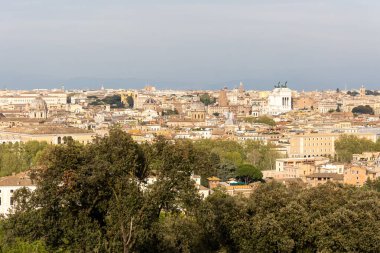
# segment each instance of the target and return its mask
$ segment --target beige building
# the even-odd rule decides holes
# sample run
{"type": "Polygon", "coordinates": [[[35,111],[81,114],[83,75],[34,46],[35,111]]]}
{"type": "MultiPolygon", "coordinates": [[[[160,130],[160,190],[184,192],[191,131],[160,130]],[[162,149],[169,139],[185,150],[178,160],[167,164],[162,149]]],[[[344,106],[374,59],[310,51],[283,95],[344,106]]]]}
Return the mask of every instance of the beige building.
{"type": "Polygon", "coordinates": [[[295,98],[293,101],[293,109],[310,109],[315,107],[315,101],[314,99],[310,97],[303,96],[301,97],[295,98]]]}
{"type": "MultiPolygon", "coordinates": [[[[308,134],[304,134],[294,135],[290,136],[289,141],[290,142],[289,155],[291,157],[314,157],[323,156],[327,157],[329,156],[333,157],[335,154],[335,141],[338,140],[341,134],[339,133],[312,133],[308,134]]],[[[372,133],[354,133],[354,135],[360,138],[364,138],[376,142],[377,140],[377,135],[372,133]]]]}
{"type": "Polygon", "coordinates": [[[368,177],[367,169],[365,167],[353,166],[353,167],[345,169],[344,176],[344,183],[360,187],[364,185],[368,177]]]}
{"type": "Polygon", "coordinates": [[[311,157],[309,158],[286,158],[276,159],[276,170],[268,170],[262,171],[264,178],[283,179],[292,178],[299,178],[306,181],[306,176],[316,172],[318,166],[324,165],[329,162],[329,158],[319,157],[311,157]]]}
{"type": "Polygon", "coordinates": [[[46,142],[50,144],[61,144],[66,142],[67,138],[71,138],[74,140],[84,144],[90,143],[96,135],[95,133],[81,129],[72,127],[45,126],[35,126],[31,127],[15,127],[0,131],[0,140],[10,140],[10,142],[15,139],[19,140],[20,142],[35,141],[46,142]]]}
{"type": "Polygon", "coordinates": [[[339,183],[343,183],[344,176],[342,174],[332,173],[314,173],[312,174],[307,176],[307,182],[310,186],[314,187],[329,182],[339,183]]]}
{"type": "Polygon", "coordinates": [[[28,174],[27,172],[23,172],[18,174],[14,174],[10,176],[2,177],[0,179],[0,215],[6,215],[13,211],[12,210],[14,205],[14,201],[13,196],[14,192],[19,189],[24,187],[29,189],[29,190],[33,191],[37,188],[36,187],[35,183],[30,179],[28,174]]]}

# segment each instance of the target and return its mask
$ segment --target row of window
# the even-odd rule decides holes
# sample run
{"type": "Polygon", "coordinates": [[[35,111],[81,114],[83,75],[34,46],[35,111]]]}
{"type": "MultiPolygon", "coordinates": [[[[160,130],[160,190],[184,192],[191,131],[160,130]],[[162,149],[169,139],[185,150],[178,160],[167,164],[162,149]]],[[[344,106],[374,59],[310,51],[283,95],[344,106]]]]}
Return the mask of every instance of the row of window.
{"type": "Polygon", "coordinates": [[[330,149],[323,149],[325,150],[321,149],[320,150],[316,149],[315,150],[313,149],[311,150],[307,150],[311,153],[316,153],[320,151],[321,152],[330,152],[330,149]]]}
{"type": "Polygon", "coordinates": [[[313,140],[327,140],[331,138],[329,137],[313,137],[311,138],[307,138],[304,140],[310,140],[308,141],[313,140]]]}
{"type": "MultiPolygon", "coordinates": [[[[305,146],[320,146],[318,145],[319,143],[305,143],[305,146]]],[[[326,145],[331,146],[331,142],[327,142],[329,143],[320,143],[321,147],[322,146],[328,146],[326,145]]]]}

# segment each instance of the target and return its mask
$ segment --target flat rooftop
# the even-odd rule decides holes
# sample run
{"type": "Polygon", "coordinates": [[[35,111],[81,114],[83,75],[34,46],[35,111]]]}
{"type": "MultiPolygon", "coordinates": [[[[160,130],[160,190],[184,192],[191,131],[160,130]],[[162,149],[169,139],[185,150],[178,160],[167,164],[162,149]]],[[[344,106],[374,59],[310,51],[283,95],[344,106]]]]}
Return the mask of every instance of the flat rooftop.
{"type": "Polygon", "coordinates": [[[72,127],[52,126],[31,126],[27,127],[25,126],[21,126],[19,127],[15,127],[3,129],[1,132],[6,133],[30,134],[75,134],[88,133],[92,133],[94,132],[88,130],[72,127]]]}

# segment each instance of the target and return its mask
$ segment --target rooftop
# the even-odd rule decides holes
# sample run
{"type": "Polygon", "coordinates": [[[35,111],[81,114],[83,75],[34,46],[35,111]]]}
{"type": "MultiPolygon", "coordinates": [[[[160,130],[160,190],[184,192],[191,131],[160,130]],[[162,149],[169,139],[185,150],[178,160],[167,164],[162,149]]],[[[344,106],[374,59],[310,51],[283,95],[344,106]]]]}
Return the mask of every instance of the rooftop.
{"type": "Polygon", "coordinates": [[[43,126],[23,127],[24,126],[8,128],[3,132],[19,133],[22,134],[72,134],[87,133],[91,133],[91,131],[86,130],[74,127],[70,127],[56,126],[51,125],[49,126],[43,126]]]}
{"type": "Polygon", "coordinates": [[[34,185],[27,172],[24,172],[20,173],[13,175],[0,178],[0,186],[32,186],[34,185]]]}

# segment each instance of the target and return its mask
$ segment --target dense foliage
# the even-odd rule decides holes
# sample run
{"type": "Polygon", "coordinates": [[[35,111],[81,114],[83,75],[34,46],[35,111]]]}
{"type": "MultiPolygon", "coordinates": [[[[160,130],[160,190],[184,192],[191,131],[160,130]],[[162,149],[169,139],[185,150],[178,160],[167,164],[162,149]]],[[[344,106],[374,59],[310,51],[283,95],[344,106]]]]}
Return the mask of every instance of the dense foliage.
{"type": "Polygon", "coordinates": [[[380,141],[374,142],[370,140],[363,138],[358,138],[357,136],[351,135],[342,135],[339,139],[335,141],[336,159],[337,161],[344,162],[350,162],[352,159],[352,155],[355,154],[360,154],[364,152],[375,152],[380,151],[380,141]]]}
{"type": "Polygon", "coordinates": [[[372,91],[373,90],[366,90],[366,95],[380,96],[380,92],[376,90],[372,91]]]}
{"type": "Polygon", "coordinates": [[[237,171],[238,167],[244,164],[248,164],[252,165],[259,170],[270,170],[275,168],[275,160],[282,156],[274,150],[274,146],[270,144],[266,145],[261,142],[247,140],[244,144],[233,141],[219,140],[201,140],[193,143],[194,149],[210,158],[206,161],[211,164],[208,170],[204,171],[199,171],[199,173],[204,179],[215,174],[224,181],[229,178],[238,176],[237,171]]]}
{"type": "Polygon", "coordinates": [[[365,188],[370,190],[374,190],[375,191],[380,192],[380,178],[378,178],[374,180],[367,180],[366,185],[365,183],[365,188]]]}
{"type": "Polygon", "coordinates": [[[172,115],[178,115],[179,113],[177,109],[171,110],[173,109],[165,109],[167,110],[163,110],[162,113],[163,116],[172,115]]]}
{"type": "MultiPolygon", "coordinates": [[[[134,193],[125,193],[126,203],[110,203],[105,210],[108,214],[103,224],[93,220],[91,212],[83,207],[75,207],[76,211],[65,210],[63,213],[52,210],[47,221],[50,226],[41,225],[39,215],[49,215],[43,211],[34,211],[34,217],[29,210],[17,214],[4,222],[5,236],[2,246],[24,244],[30,247],[35,244],[41,247],[46,244],[48,251],[89,252],[123,252],[122,223],[126,226],[135,240],[129,249],[135,252],[379,252],[380,226],[380,193],[359,188],[329,184],[313,188],[304,188],[299,185],[284,186],[278,183],[263,184],[248,198],[230,196],[218,190],[201,203],[194,195],[190,194],[194,199],[187,199],[189,204],[183,212],[169,212],[166,205],[158,218],[151,217],[157,203],[156,194],[161,190],[160,196],[172,197],[172,193],[178,197],[183,195],[168,191],[164,194],[171,183],[167,182],[160,185],[151,200],[142,199],[142,203],[135,201],[129,197],[134,193]],[[54,234],[59,234],[58,241],[48,241],[54,234]],[[114,213],[114,207],[121,213],[114,213]],[[135,217],[131,224],[131,216],[135,217]],[[37,228],[44,231],[36,232],[37,228]]],[[[106,193],[105,189],[97,189],[102,193],[106,193]]],[[[82,203],[79,197],[76,204],[82,203]]],[[[65,206],[59,209],[70,209],[65,206]]],[[[70,208],[74,204],[69,202],[70,208]]]]}
{"type": "MultiPolygon", "coordinates": [[[[113,108],[120,108],[124,107],[124,106],[121,100],[121,96],[117,94],[117,95],[108,96],[102,99],[100,99],[96,97],[95,100],[96,101],[91,102],[90,105],[110,105],[112,109],[113,108]]],[[[129,103],[131,101],[128,101],[128,105],[129,103]]]]}
{"type": "Polygon", "coordinates": [[[30,168],[35,165],[38,158],[42,152],[48,145],[46,142],[31,141],[24,143],[8,143],[0,144],[0,176],[6,176],[15,173],[21,172],[26,170],[30,168]]]}
{"type": "Polygon", "coordinates": [[[263,180],[262,179],[263,175],[261,171],[254,166],[250,164],[244,164],[239,166],[238,167],[236,173],[236,177],[241,181],[247,184],[257,181],[263,180]]]}
{"type": "Polygon", "coordinates": [[[265,124],[271,126],[276,126],[276,122],[270,117],[263,115],[265,116],[256,117],[258,118],[249,117],[245,118],[246,123],[247,122],[254,123],[258,123],[265,124]]]}
{"type": "Polygon", "coordinates": [[[134,101],[133,97],[129,95],[128,97],[127,95],[127,105],[129,108],[133,108],[134,106],[134,101]]]}
{"type": "Polygon", "coordinates": [[[206,106],[214,104],[216,101],[216,99],[215,98],[210,96],[208,93],[207,93],[200,95],[200,101],[206,106]]]}
{"type": "Polygon", "coordinates": [[[347,95],[354,96],[360,95],[359,94],[359,92],[355,91],[347,91],[347,95]]]}
{"type": "Polygon", "coordinates": [[[15,212],[0,222],[0,252],[199,252],[380,252],[380,195],[377,181],[367,183],[366,187],[359,188],[330,184],[323,185],[316,188],[306,188],[300,185],[285,186],[276,182],[264,183],[248,198],[228,196],[219,188],[209,197],[202,201],[191,178],[191,173],[215,175],[223,166],[225,173],[239,174],[243,180],[252,181],[259,180],[261,171],[251,164],[245,164],[249,160],[258,162],[265,160],[259,153],[267,154],[269,147],[252,141],[243,146],[235,142],[223,142],[203,141],[194,143],[187,141],[169,142],[159,137],[153,144],[136,144],[129,135],[116,128],[106,137],[96,139],[94,143],[85,146],[72,140],[62,145],[48,147],[41,156],[39,167],[32,174],[39,187],[33,192],[23,189],[15,192],[15,212]],[[150,174],[158,179],[151,185],[146,184],[150,174]],[[235,171],[228,166],[235,166],[235,171]]]}
{"type": "Polygon", "coordinates": [[[181,210],[186,210],[190,215],[193,207],[198,205],[200,200],[190,179],[191,172],[202,167],[195,154],[186,142],[172,144],[160,139],[155,144],[139,146],[129,136],[117,128],[110,132],[110,136],[102,139],[96,139],[94,143],[86,146],[73,142],[63,145],[50,147],[42,156],[40,167],[32,173],[38,184],[38,189],[32,193],[25,191],[18,192],[15,197],[19,205],[15,214],[5,224],[7,233],[4,239],[13,244],[13,238],[22,238],[27,241],[33,241],[43,239],[50,250],[66,250],[72,252],[130,252],[138,249],[144,252],[156,252],[157,247],[165,247],[159,243],[154,232],[163,217],[174,217],[181,214],[181,210]],[[148,173],[156,175],[158,181],[150,186],[145,185],[148,173]]]}
{"type": "Polygon", "coordinates": [[[372,107],[368,105],[362,106],[364,105],[360,105],[360,106],[355,107],[352,109],[352,113],[357,114],[365,114],[374,115],[374,111],[372,107]]]}

